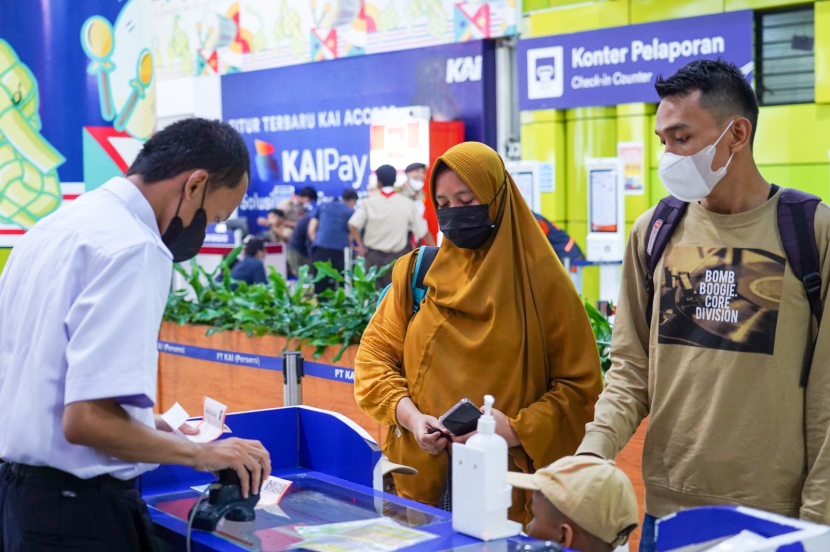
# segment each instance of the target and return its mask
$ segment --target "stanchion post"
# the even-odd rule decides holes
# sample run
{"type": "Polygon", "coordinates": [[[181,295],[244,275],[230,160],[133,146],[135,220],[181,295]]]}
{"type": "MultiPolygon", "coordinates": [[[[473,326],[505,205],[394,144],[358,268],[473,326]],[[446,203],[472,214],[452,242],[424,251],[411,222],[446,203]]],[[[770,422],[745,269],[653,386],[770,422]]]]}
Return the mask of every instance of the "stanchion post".
{"type": "Polygon", "coordinates": [[[283,359],[284,399],[284,406],[298,406],[303,404],[302,395],[302,379],[304,376],[304,360],[300,351],[284,352],[283,359]]]}

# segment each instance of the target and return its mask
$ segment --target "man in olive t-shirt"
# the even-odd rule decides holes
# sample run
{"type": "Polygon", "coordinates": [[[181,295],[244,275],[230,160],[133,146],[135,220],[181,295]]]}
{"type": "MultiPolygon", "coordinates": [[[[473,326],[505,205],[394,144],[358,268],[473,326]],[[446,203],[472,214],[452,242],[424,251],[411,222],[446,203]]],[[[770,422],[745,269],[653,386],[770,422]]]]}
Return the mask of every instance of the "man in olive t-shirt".
{"type": "MultiPolygon", "coordinates": [[[[781,189],[767,182],[757,169],[752,149],[759,110],[755,93],[739,69],[722,61],[695,60],[668,79],[658,79],[656,87],[661,99],[656,118],[656,132],[666,147],[659,169],[660,179],[673,196],[690,203],[686,213],[678,223],[654,273],[654,292],[651,324],[647,323],[646,251],[653,239],[650,225],[653,209],[639,217],[628,240],[611,349],[612,368],[578,453],[612,459],[622,450],[646,415],[649,420],[642,465],[646,496],[641,552],[654,550],[655,519],[689,507],[724,504],[746,506],[820,523],[830,522],[830,321],[816,329],[803,286],[788,264],[775,216],[781,189]],[[807,388],[800,387],[802,365],[816,342],[807,388]]],[[[824,304],[830,275],[830,208],[822,202],[815,213],[815,235],[821,267],[821,297],[824,304]]]]}

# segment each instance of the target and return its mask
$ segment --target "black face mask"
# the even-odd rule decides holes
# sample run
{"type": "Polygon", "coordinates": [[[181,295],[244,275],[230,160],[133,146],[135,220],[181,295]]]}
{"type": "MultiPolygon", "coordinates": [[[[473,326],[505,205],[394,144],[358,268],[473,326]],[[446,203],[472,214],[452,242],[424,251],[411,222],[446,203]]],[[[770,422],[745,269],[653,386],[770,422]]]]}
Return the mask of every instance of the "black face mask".
{"type": "Polygon", "coordinates": [[[206,236],[207,218],[206,213],[203,207],[207,190],[206,185],[200,209],[196,211],[190,224],[186,228],[178,214],[184,194],[183,190],[176,214],[169,224],[162,238],[163,242],[173,254],[173,263],[179,263],[191,259],[197,255],[203,244],[206,236]]]}
{"type": "Polygon", "coordinates": [[[484,245],[490,237],[495,229],[495,225],[489,216],[489,208],[496,200],[506,184],[506,180],[490,204],[485,204],[437,209],[437,216],[440,230],[456,247],[474,250],[478,249],[484,245]]]}

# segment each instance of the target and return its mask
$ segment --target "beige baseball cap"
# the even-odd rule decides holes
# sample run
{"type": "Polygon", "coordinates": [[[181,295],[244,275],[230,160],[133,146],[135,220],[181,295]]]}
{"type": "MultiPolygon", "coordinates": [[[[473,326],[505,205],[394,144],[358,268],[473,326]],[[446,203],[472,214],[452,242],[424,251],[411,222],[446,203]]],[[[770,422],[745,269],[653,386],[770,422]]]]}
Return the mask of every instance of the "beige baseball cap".
{"type": "Polygon", "coordinates": [[[626,542],[629,534],[637,527],[639,519],[636,495],[629,479],[612,461],[589,456],[567,456],[532,474],[508,472],[508,483],[517,488],[540,491],[556,508],[586,531],[615,547],[620,546],[626,542]]]}
{"type": "Polygon", "coordinates": [[[382,460],[382,464],[381,468],[383,476],[393,473],[397,473],[403,475],[418,475],[418,470],[412,467],[395,463],[389,461],[384,458],[382,460]]]}

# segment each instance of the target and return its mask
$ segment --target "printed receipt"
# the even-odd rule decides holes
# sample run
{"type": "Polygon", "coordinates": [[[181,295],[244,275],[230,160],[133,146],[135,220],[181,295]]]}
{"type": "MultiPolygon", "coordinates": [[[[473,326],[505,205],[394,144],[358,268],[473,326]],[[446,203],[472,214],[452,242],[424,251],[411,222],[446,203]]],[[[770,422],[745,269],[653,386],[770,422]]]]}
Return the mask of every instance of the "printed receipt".
{"type": "MultiPolygon", "coordinates": [[[[204,443],[214,441],[225,432],[231,430],[224,424],[228,406],[206,396],[203,402],[203,418],[195,428],[200,432],[195,435],[185,435],[189,440],[199,443],[204,443]]],[[[179,429],[190,417],[179,403],[176,403],[160,417],[178,434],[184,435],[179,429]]]]}

